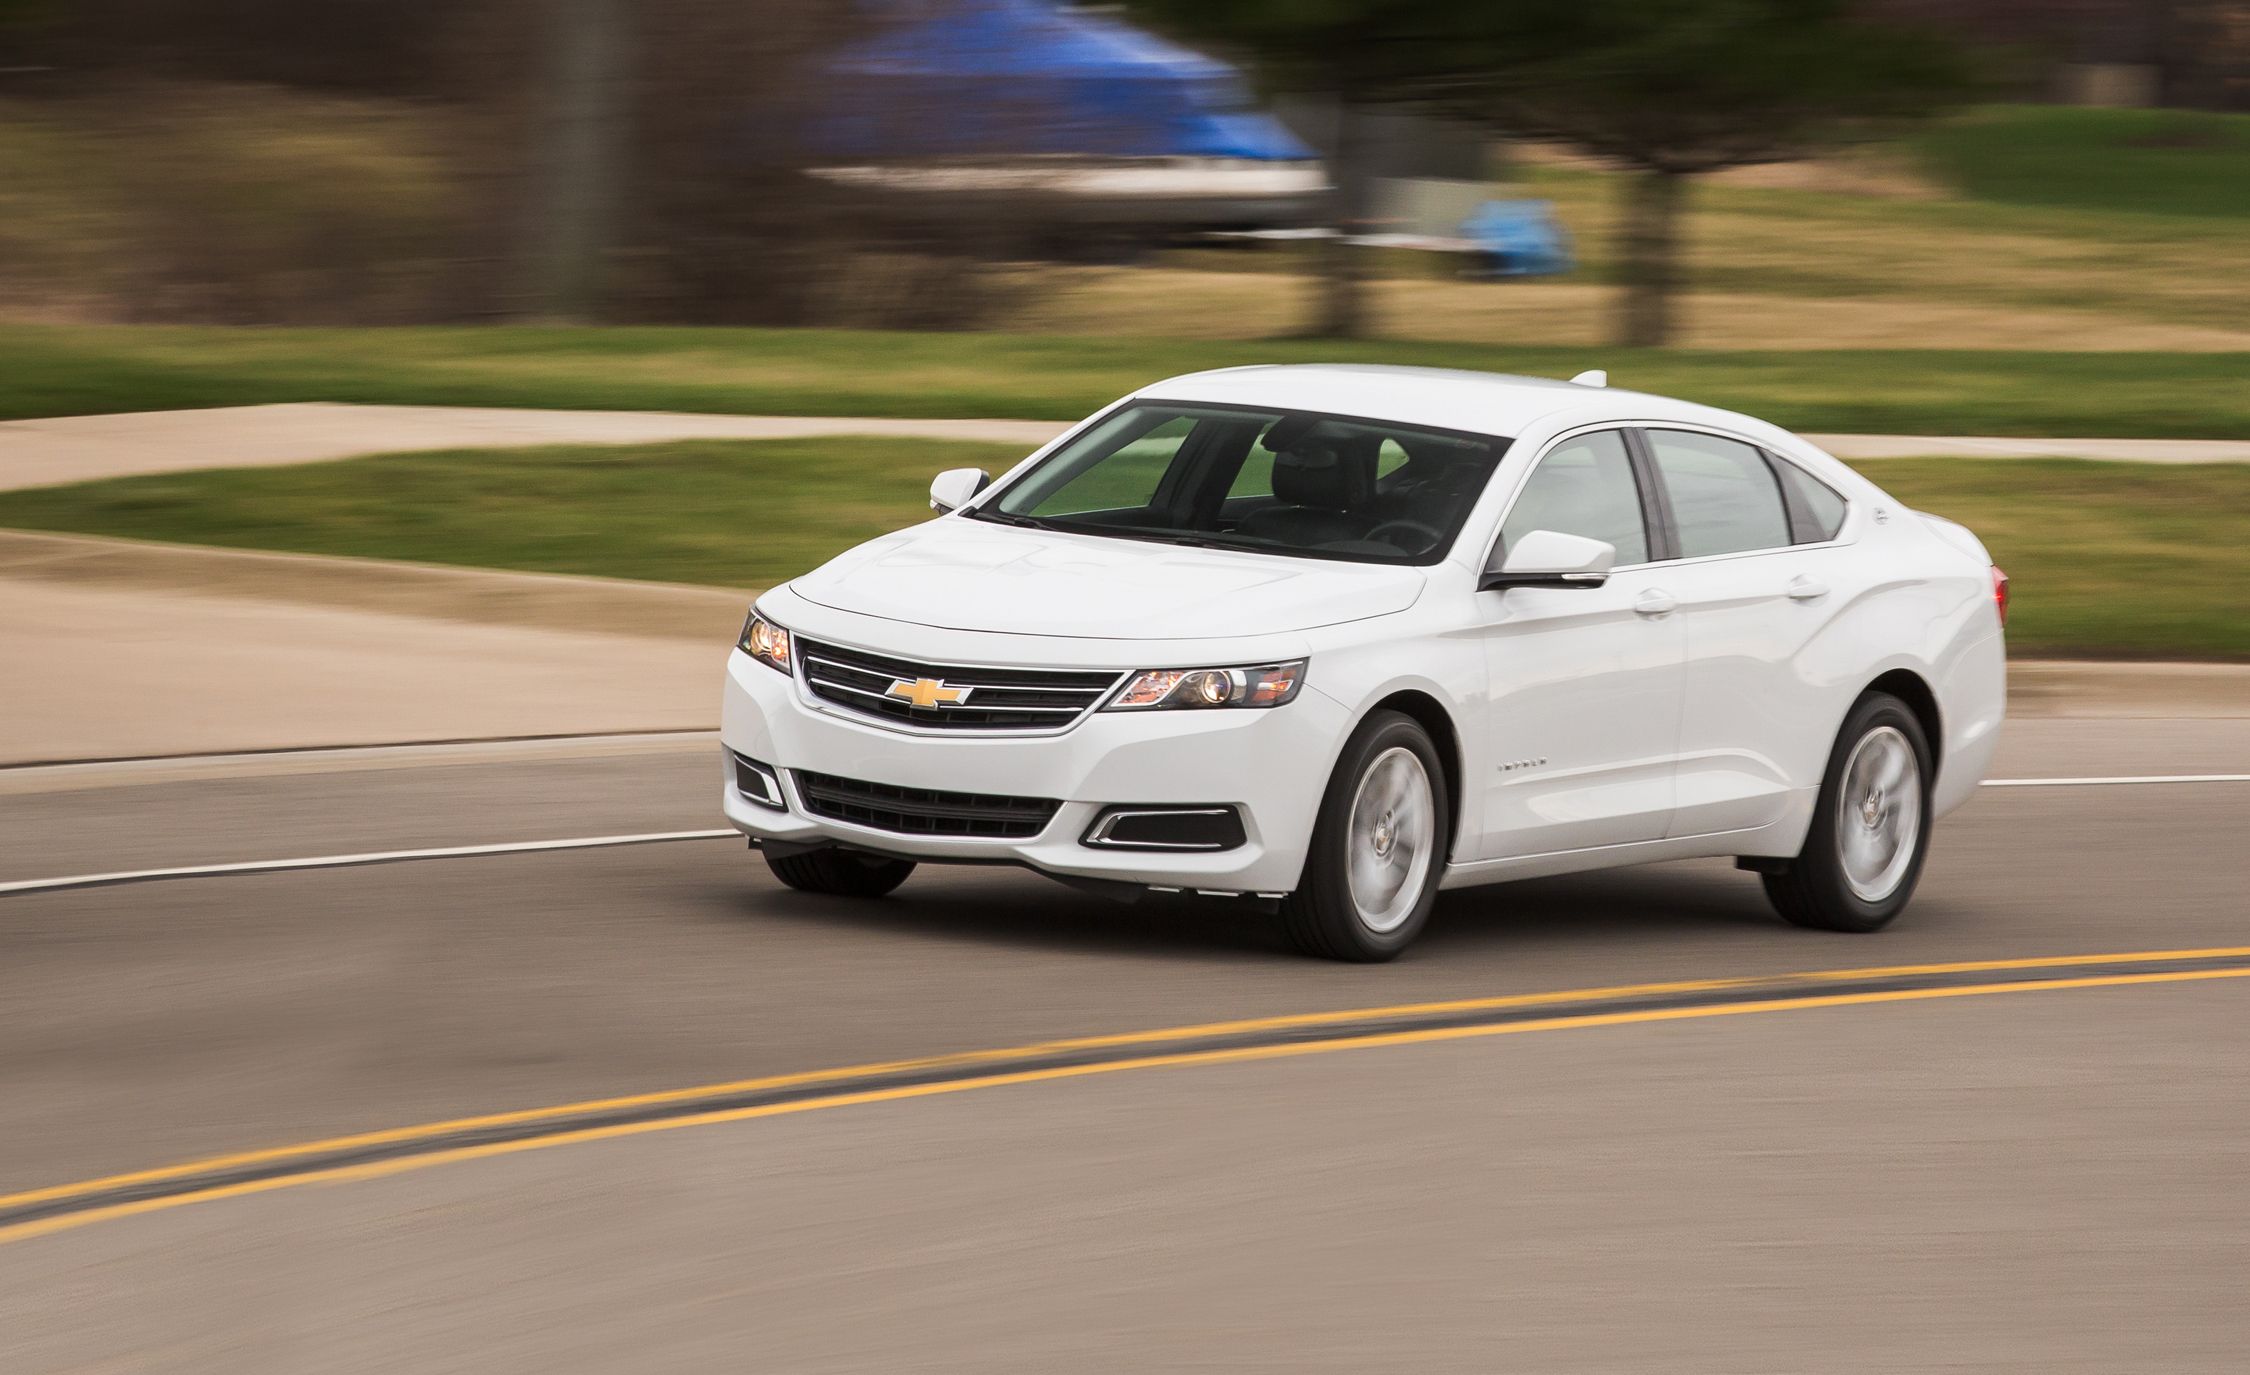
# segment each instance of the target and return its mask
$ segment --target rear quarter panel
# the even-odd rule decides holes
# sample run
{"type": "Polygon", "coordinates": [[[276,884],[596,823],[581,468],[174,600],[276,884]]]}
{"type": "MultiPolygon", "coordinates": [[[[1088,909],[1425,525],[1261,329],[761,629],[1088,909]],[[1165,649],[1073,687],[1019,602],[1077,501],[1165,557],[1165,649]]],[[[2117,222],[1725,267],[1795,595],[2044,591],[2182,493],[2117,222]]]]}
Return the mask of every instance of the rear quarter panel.
{"type": "MultiPolygon", "coordinates": [[[[1828,634],[1807,652],[1814,671],[1864,685],[1893,670],[1908,670],[1927,683],[1937,703],[1938,727],[1930,743],[1938,756],[1938,775],[1933,787],[1933,810],[1942,815],[1969,799],[1989,768],[2005,712],[2005,653],[1999,618],[1993,601],[1990,560],[1971,532],[1947,521],[1935,524],[1878,490],[1868,513],[1870,532],[1858,547],[1867,580],[1851,605],[1840,611],[1828,634]]],[[[1855,690],[1838,708],[1838,720],[1857,694],[1855,690]]]]}

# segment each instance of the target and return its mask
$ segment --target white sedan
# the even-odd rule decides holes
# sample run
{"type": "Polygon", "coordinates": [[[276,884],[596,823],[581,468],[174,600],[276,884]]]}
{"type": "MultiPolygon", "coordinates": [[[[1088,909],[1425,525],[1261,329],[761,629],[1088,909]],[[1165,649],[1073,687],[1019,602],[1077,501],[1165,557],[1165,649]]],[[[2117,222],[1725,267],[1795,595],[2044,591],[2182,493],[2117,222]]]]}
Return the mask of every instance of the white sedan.
{"type": "Polygon", "coordinates": [[[1888,924],[1916,888],[1934,821],[1969,798],[1991,761],[2004,711],[2005,577],[1966,528],[1910,509],[1805,440],[1743,415],[1601,385],[1439,370],[1273,365],[1165,380],[1108,407],[1000,477],[954,469],[932,485],[936,519],[868,542],[759,598],[727,667],[724,811],[790,887],[866,898],[889,893],[921,862],[1010,863],[1111,893],[1183,892],[1269,901],[1304,951],[1353,961],[1392,958],[1422,931],[1440,889],[1662,860],[1733,855],[1792,923],[1857,932],[1888,924]]]}

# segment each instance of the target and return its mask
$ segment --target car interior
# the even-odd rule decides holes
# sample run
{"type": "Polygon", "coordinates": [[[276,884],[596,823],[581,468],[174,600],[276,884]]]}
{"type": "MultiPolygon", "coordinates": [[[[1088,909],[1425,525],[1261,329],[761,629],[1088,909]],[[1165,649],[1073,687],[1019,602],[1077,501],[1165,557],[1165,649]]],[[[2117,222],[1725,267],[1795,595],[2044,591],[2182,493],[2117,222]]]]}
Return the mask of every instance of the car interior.
{"type": "Polygon", "coordinates": [[[1023,510],[1004,499],[1001,509],[1059,524],[1218,537],[1216,542],[1346,558],[1404,563],[1440,557],[1508,445],[1501,439],[1424,431],[1301,413],[1286,415],[1203,412],[1186,425],[1177,411],[1167,411],[1125,443],[1106,443],[1100,456],[1033,494],[1023,510]],[[1146,500],[1136,505],[1118,505],[1119,468],[1138,464],[1146,500]]]}

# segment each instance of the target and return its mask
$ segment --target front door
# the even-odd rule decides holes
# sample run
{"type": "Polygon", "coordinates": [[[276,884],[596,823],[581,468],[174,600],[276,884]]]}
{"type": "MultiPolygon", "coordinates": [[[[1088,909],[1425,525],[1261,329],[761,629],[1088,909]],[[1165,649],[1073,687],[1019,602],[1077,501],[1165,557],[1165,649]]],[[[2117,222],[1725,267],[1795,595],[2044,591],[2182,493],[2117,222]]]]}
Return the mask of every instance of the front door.
{"type": "Polygon", "coordinates": [[[1616,568],[1601,587],[1564,589],[1518,588],[1480,592],[1489,683],[1482,787],[1485,825],[1477,858],[1496,859],[1657,840],[1664,836],[1674,807],[1674,777],[1683,689],[1684,635],[1663,579],[1667,567],[1652,562],[1651,512],[1622,432],[1598,430],[1561,439],[1542,456],[1502,523],[1502,549],[1540,528],[1601,540],[1617,547],[1616,568]]]}

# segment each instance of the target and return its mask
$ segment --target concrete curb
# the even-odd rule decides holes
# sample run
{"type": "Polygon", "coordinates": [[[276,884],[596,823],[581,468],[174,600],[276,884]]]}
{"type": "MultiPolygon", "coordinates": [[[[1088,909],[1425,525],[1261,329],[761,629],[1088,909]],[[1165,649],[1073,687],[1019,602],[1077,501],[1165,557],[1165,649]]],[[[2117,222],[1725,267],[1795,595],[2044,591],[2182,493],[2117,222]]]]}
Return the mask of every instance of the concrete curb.
{"type": "Polygon", "coordinates": [[[2250,718],[2250,664],[2150,661],[2017,660],[2010,663],[2009,708],[2013,716],[2098,717],[2250,718]]]}

